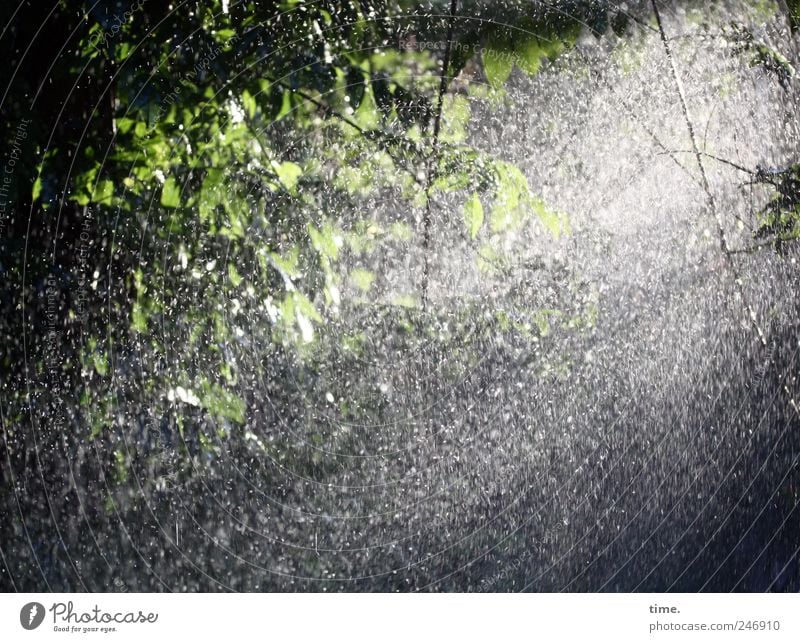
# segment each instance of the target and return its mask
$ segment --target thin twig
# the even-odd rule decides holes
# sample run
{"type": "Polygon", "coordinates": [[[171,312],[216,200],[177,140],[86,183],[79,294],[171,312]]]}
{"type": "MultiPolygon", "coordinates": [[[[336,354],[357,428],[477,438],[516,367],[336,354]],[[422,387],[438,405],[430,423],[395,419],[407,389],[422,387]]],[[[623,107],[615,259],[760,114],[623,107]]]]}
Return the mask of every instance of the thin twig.
{"type": "MultiPolygon", "coordinates": [[[[346,124],[357,131],[364,137],[377,136],[384,139],[385,142],[391,142],[386,134],[378,130],[366,130],[351,119],[333,109],[328,105],[317,99],[303,90],[293,88],[282,81],[273,81],[277,84],[287,90],[295,93],[305,100],[311,103],[326,114],[328,114],[346,124]]],[[[423,185],[415,171],[405,165],[387,148],[387,152],[397,166],[408,173],[413,179],[417,183],[421,186],[423,185]]]]}
{"type": "MultiPolygon", "coordinates": [[[[758,322],[755,311],[747,296],[737,267],[733,259],[724,230],[723,222],[719,214],[710,186],[703,162],[703,154],[699,149],[692,121],[690,117],[683,87],[672,52],[670,45],[665,33],[656,0],[651,0],[656,21],[666,56],[670,65],[672,74],[678,93],[683,115],[699,170],[703,187],[709,207],[716,221],[720,247],[724,260],[734,277],[734,282],[762,346],[767,349],[767,343],[765,335],[758,322]]],[[[787,385],[783,384],[782,388],[787,396],[789,403],[799,417],[800,411],[787,385]]]]}
{"type": "Polygon", "coordinates": [[[697,180],[686,167],[685,168],[664,143],[659,139],[655,133],[644,121],[638,114],[638,110],[634,108],[625,100],[625,98],[617,93],[615,88],[609,80],[599,71],[594,71],[587,55],[578,49],[577,52],[589,66],[591,77],[604,84],[609,91],[616,96],[621,103],[624,109],[624,113],[649,136],[658,147],[662,149],[664,154],[668,155],[681,171],[685,173],[687,177],[693,181],[697,180]]]}
{"type": "Polygon", "coordinates": [[[762,242],[753,244],[749,246],[730,250],[730,254],[752,254],[766,248],[775,246],[776,242],[781,242],[798,241],[800,238],[794,237],[782,238],[775,239],[775,238],[762,242]]]}
{"type": "Polygon", "coordinates": [[[751,175],[755,175],[756,172],[734,162],[708,153],[691,150],[666,150],[662,152],[658,154],[697,154],[730,166],[738,170],[751,175]]]}
{"type": "Polygon", "coordinates": [[[431,191],[438,157],[439,145],[439,137],[444,96],[447,88],[447,75],[449,71],[453,35],[457,6],[457,0],[451,0],[447,37],[447,43],[442,66],[436,111],[434,120],[432,152],[428,164],[426,183],[426,198],[425,211],[423,219],[423,239],[422,243],[423,261],[423,268],[421,290],[421,301],[423,310],[427,309],[430,264],[429,251],[431,240],[431,191]]]}

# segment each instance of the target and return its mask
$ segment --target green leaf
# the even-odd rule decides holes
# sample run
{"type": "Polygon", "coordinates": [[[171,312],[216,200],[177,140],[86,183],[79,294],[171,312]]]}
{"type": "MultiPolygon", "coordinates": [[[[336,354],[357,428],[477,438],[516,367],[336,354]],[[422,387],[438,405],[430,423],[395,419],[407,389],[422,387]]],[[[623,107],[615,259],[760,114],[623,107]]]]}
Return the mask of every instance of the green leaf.
{"type": "Polygon", "coordinates": [[[280,314],[284,323],[294,337],[298,337],[305,345],[314,341],[314,327],[311,321],[322,324],[322,318],[312,303],[301,293],[295,290],[287,294],[280,306],[280,314]],[[296,330],[291,327],[296,323],[296,330]]]}
{"type": "Polygon", "coordinates": [[[551,234],[557,238],[562,234],[570,233],[567,217],[563,214],[547,207],[543,200],[531,193],[527,179],[520,169],[513,164],[498,160],[495,164],[497,173],[497,186],[494,203],[490,215],[490,222],[492,231],[497,233],[517,228],[533,213],[551,234]]]}
{"type": "Polygon", "coordinates": [[[501,232],[516,227],[525,217],[525,211],[521,206],[529,191],[527,179],[519,168],[509,163],[503,162],[497,162],[497,169],[498,182],[495,200],[490,213],[490,224],[493,232],[501,232]]]}
{"type": "Polygon", "coordinates": [[[95,190],[92,201],[100,205],[110,205],[112,201],[114,189],[113,181],[108,180],[104,180],[99,182],[95,190]]]}
{"type": "Polygon", "coordinates": [[[148,324],[148,316],[138,301],[133,304],[131,320],[131,328],[134,332],[141,333],[146,333],[148,324]]]}
{"type": "Polygon", "coordinates": [[[568,220],[566,215],[550,208],[546,205],[544,201],[537,197],[532,197],[530,202],[535,214],[544,226],[555,238],[559,238],[563,234],[569,234],[570,228],[568,220]]]}
{"type": "Polygon", "coordinates": [[[417,301],[412,295],[408,294],[403,294],[395,297],[392,301],[392,305],[393,305],[405,308],[417,308],[417,301]]]}
{"type": "Polygon", "coordinates": [[[524,71],[532,76],[539,72],[541,65],[541,60],[545,53],[541,46],[538,37],[531,37],[529,38],[520,40],[515,47],[515,51],[517,55],[516,61],[518,66],[524,71]]]}
{"type": "Polygon", "coordinates": [[[127,59],[131,53],[133,49],[131,42],[121,42],[116,49],[116,54],[117,60],[121,62],[127,59]]]}
{"type": "Polygon", "coordinates": [[[273,265],[281,274],[284,278],[289,280],[297,278],[299,275],[298,262],[299,264],[299,249],[296,245],[292,247],[285,257],[273,252],[268,254],[273,265]]]}
{"type": "Polygon", "coordinates": [[[273,162],[273,167],[280,181],[286,188],[288,190],[293,193],[295,192],[299,177],[302,175],[302,169],[296,164],[288,161],[280,163],[273,162]]]}
{"type": "Polygon", "coordinates": [[[510,57],[507,57],[504,52],[491,49],[487,49],[482,55],[483,59],[484,69],[488,80],[492,87],[498,88],[508,79],[513,69],[513,62],[510,57]]]}
{"type": "Polygon", "coordinates": [[[238,271],[234,263],[228,263],[228,277],[233,287],[238,287],[242,281],[242,278],[238,271]]]}
{"type": "Polygon", "coordinates": [[[411,229],[408,224],[401,221],[399,221],[392,224],[390,228],[390,233],[392,237],[400,241],[410,241],[412,237],[411,229]]]}
{"type": "Polygon", "coordinates": [[[163,185],[161,199],[161,205],[170,208],[176,208],[180,206],[180,189],[173,177],[168,177],[163,185]]]}
{"type": "Polygon", "coordinates": [[[484,216],[483,206],[477,193],[473,193],[464,206],[464,217],[466,226],[471,238],[475,239],[483,224],[484,216]]]}
{"type": "Polygon", "coordinates": [[[567,50],[574,46],[581,31],[582,23],[576,19],[559,14],[558,19],[548,19],[536,21],[530,20],[523,21],[519,26],[523,31],[515,35],[514,52],[514,62],[524,71],[530,75],[534,75],[539,72],[544,58],[554,60],[567,50]]]}
{"type": "Polygon", "coordinates": [[[445,97],[443,104],[442,123],[442,129],[440,135],[440,140],[453,143],[465,140],[467,135],[467,127],[470,121],[471,111],[469,101],[465,96],[453,96],[449,95],[445,97]]]}
{"type": "Polygon", "coordinates": [[[41,193],[41,189],[42,185],[41,177],[39,175],[36,179],[32,187],[32,201],[35,202],[39,197],[41,193]]]}
{"type": "Polygon", "coordinates": [[[362,268],[354,268],[350,274],[350,278],[359,289],[365,292],[369,290],[375,279],[375,275],[371,272],[362,268]]]}
{"type": "Polygon", "coordinates": [[[70,198],[82,206],[87,205],[91,200],[91,191],[99,166],[96,165],[86,171],[75,176],[74,182],[75,188],[70,198]]]}
{"type": "Polygon", "coordinates": [[[104,353],[100,352],[94,352],[92,355],[92,360],[94,369],[99,375],[104,376],[107,374],[108,368],[108,362],[104,353]]]}
{"type": "MultiPolygon", "coordinates": [[[[353,119],[362,129],[369,130],[376,129],[379,125],[379,111],[375,100],[374,87],[370,91],[365,93],[358,107],[353,115],[353,119]]],[[[342,124],[345,135],[355,135],[349,126],[342,124]]]]}
{"type": "Polygon", "coordinates": [[[236,35],[236,31],[232,29],[228,28],[220,29],[214,34],[216,41],[222,44],[226,44],[236,35]]]}
{"type": "Polygon", "coordinates": [[[338,256],[339,245],[337,243],[337,239],[335,231],[328,223],[319,229],[309,223],[308,230],[314,248],[322,255],[332,260],[336,260],[338,256]]]}
{"type": "Polygon", "coordinates": [[[490,84],[497,89],[508,79],[513,69],[514,63],[514,54],[510,39],[504,29],[498,28],[491,32],[481,55],[485,74],[490,84]]]}
{"type": "Polygon", "coordinates": [[[127,134],[133,127],[136,123],[132,118],[123,117],[116,120],[117,130],[122,134],[127,134]]]}
{"type": "Polygon", "coordinates": [[[257,105],[255,100],[251,94],[245,89],[242,94],[242,103],[245,111],[250,119],[254,118],[256,113],[257,105]]]}
{"type": "Polygon", "coordinates": [[[206,380],[200,380],[200,405],[208,411],[216,420],[226,419],[241,424],[245,422],[245,416],[246,406],[243,400],[225,388],[216,384],[211,383],[206,380]]]}
{"type": "Polygon", "coordinates": [[[323,321],[322,317],[308,298],[303,294],[297,291],[293,291],[290,295],[294,303],[295,309],[303,314],[310,319],[318,323],[322,323],[323,321]]]}
{"type": "Polygon", "coordinates": [[[223,185],[224,175],[222,171],[215,168],[208,170],[203,182],[198,203],[198,209],[201,221],[214,223],[215,219],[216,206],[223,202],[223,185]]]}

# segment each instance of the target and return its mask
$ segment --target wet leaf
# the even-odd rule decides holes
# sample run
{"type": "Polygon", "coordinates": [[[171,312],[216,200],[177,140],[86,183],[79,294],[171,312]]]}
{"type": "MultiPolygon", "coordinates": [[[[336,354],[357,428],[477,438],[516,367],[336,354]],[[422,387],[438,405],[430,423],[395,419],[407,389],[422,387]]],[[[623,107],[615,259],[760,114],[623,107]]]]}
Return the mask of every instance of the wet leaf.
{"type": "Polygon", "coordinates": [[[161,203],[164,207],[172,208],[176,208],[180,206],[180,188],[173,177],[167,177],[162,188],[161,203]]]}
{"type": "Polygon", "coordinates": [[[471,238],[475,239],[483,224],[484,218],[483,206],[477,193],[473,193],[464,206],[464,216],[466,227],[471,238]]]}

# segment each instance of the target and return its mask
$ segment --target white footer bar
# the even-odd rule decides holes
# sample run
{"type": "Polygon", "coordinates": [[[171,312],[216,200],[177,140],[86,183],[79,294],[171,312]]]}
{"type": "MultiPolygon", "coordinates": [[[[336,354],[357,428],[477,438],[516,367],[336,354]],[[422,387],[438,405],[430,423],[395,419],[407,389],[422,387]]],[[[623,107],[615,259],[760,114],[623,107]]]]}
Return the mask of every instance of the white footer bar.
{"type": "Polygon", "coordinates": [[[616,641],[671,640],[800,640],[800,595],[637,594],[457,594],[423,595],[352,594],[194,594],[8,594],[0,595],[0,640],[94,639],[123,640],[214,640],[229,642],[242,640],[321,641],[338,640],[380,642],[427,640],[455,641],[556,640],[612,640],[616,641]]]}

